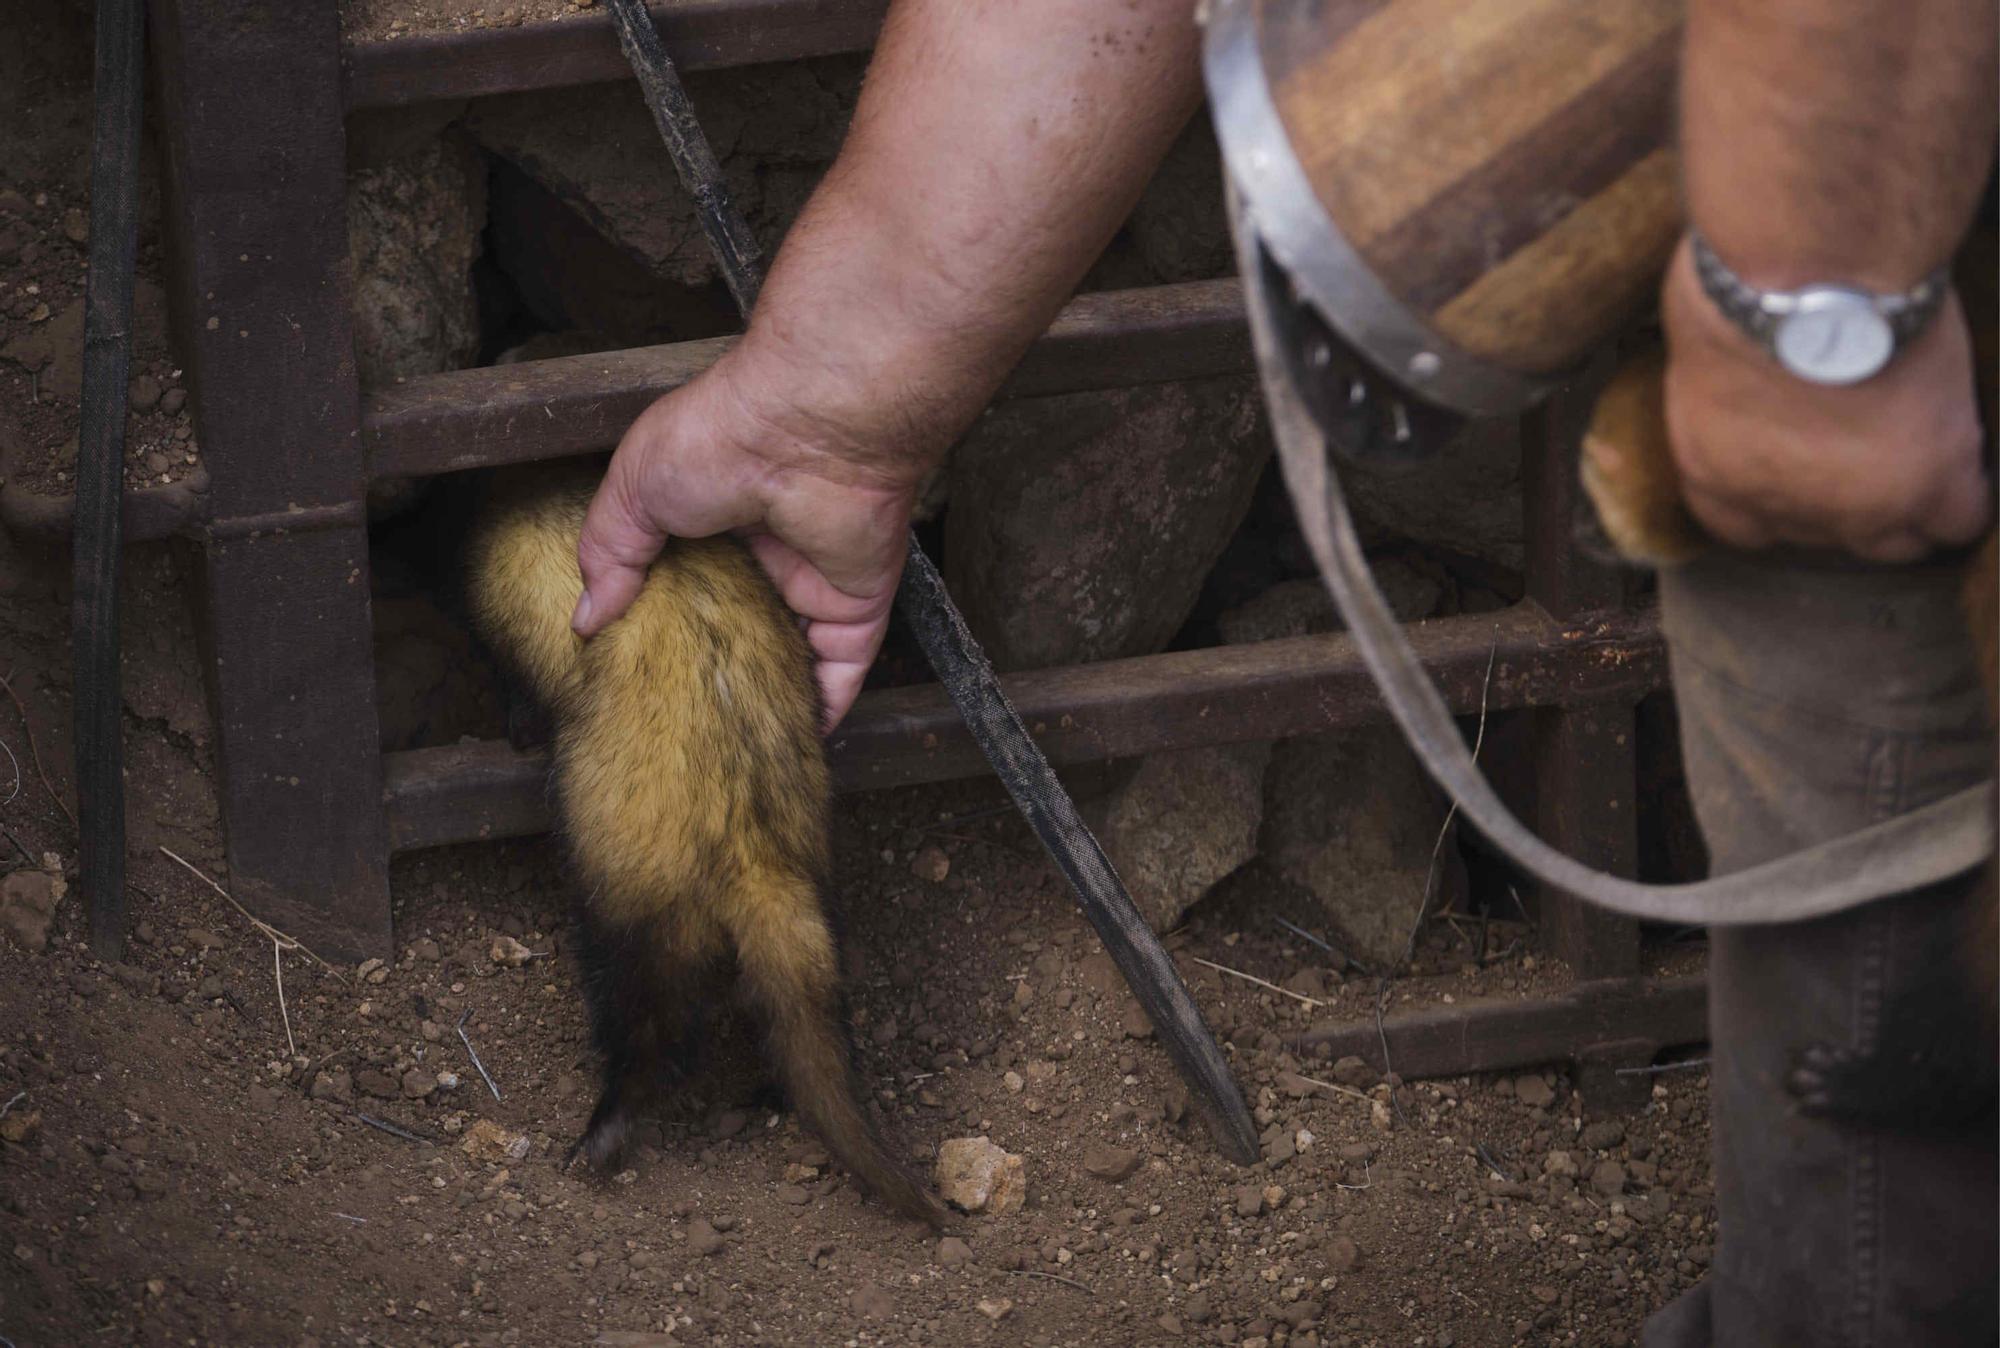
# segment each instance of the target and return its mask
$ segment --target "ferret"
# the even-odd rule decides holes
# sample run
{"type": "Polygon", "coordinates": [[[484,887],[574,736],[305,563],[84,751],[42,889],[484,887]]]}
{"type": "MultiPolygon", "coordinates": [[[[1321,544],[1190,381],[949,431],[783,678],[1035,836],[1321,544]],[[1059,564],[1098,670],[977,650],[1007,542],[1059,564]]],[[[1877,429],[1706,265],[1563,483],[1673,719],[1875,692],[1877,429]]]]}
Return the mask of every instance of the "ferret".
{"type": "Polygon", "coordinates": [[[789,1099],[845,1167],[895,1211],[938,1226],[943,1211],[888,1149],[861,1102],[847,1029],[836,923],[827,901],[829,776],[819,731],[821,709],[808,643],[761,567],[736,538],[670,539],[628,612],[587,643],[570,630],[581,587],[577,541],[598,477],[587,465],[502,470],[476,511],[468,546],[467,597],[476,630],[548,715],[554,729],[552,795],[578,880],[579,959],[594,1044],[603,1060],[602,1091],[572,1154],[601,1172],[617,1163],[627,1143],[635,1100],[689,1075],[703,1030],[704,1011],[731,983],[761,1023],[770,1060],[789,1099]]]}

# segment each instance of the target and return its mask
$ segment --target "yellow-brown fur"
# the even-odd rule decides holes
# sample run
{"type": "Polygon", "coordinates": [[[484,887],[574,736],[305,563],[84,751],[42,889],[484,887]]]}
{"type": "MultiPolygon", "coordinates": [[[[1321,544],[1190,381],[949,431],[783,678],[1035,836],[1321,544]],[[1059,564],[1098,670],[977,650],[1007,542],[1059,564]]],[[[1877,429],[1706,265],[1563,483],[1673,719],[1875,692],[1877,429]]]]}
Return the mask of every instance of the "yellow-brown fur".
{"type": "Polygon", "coordinates": [[[469,548],[470,596],[476,626],[554,718],[556,803],[583,890],[580,946],[595,1035],[606,1060],[605,1094],[578,1149],[597,1167],[612,1163],[624,1142],[631,1096],[659,1074],[684,1067],[699,1034],[700,1010],[733,964],[742,991],[765,1023],[771,1055],[792,1101],[842,1162],[877,1194],[908,1215],[935,1221],[936,1205],[883,1146],[856,1097],[844,1024],[835,933],[823,904],[829,788],[810,653],[796,623],[753,558],[735,539],[671,540],[628,613],[587,644],[568,628],[581,588],[575,549],[596,476],[585,469],[541,467],[502,476],[481,511],[469,548]]]}

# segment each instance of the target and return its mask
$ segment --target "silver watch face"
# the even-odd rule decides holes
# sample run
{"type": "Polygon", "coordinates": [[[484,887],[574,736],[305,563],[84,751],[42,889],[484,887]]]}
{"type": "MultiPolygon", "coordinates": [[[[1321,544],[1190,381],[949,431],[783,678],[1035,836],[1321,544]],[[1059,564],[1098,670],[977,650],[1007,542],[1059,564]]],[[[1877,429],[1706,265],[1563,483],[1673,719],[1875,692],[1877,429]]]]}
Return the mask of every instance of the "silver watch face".
{"type": "Polygon", "coordinates": [[[1825,385],[1846,385],[1866,380],[1881,370],[1894,354],[1895,340],[1890,325],[1868,296],[1838,287],[1818,287],[1799,292],[1794,310],[1778,318],[1772,338],[1772,350],[1782,365],[1797,377],[1825,385]]]}

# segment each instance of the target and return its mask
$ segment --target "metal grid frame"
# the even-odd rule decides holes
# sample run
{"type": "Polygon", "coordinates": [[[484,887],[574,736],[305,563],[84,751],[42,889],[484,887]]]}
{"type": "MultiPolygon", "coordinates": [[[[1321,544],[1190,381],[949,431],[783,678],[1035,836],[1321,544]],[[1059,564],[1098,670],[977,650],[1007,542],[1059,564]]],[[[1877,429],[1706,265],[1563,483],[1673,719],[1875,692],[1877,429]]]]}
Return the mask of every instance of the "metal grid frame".
{"type": "MultiPolygon", "coordinates": [[[[203,656],[218,733],[220,789],[232,886],[249,907],[332,955],[389,954],[392,940],[388,869],[393,851],[534,832],[546,827],[543,762],[498,742],[382,755],[378,750],[365,496],[370,481],[602,449],[646,403],[711,363],[727,343],[711,340],[441,374],[365,391],[356,378],[344,209],[345,115],[358,109],[630,77],[605,13],[545,25],[343,43],[333,4],[267,6],[251,21],[226,0],[155,0],[151,17],[163,112],[172,313],[210,476],[209,491],[145,533],[189,533],[202,548],[203,656]]],[[[1667,677],[1654,616],[1620,609],[1619,580],[1581,558],[1572,542],[1573,456],[1585,401],[1569,395],[1526,422],[1527,599],[1507,612],[1424,622],[1411,637],[1457,710],[1477,709],[1491,658],[1490,706],[1532,709],[1542,831],[1593,864],[1628,873],[1635,859],[1633,706],[1667,677]]],[[[1008,692],[1057,764],[1211,743],[1274,738],[1379,720],[1385,712],[1347,639],[1333,635],[1153,656],[1012,676],[1008,692]]],[[[1236,282],[1219,280],[1078,297],[1009,379],[1003,397],[1191,379],[1254,369],[1236,282]]],[[[1598,992],[1530,1007],[1465,1008],[1456,1021],[1499,1014],[1545,1026],[1535,1045],[1588,1055],[1606,1032],[1604,1006],[1676,1008],[1650,1037],[1614,1013],[1624,1058],[1692,1037],[1688,994],[1639,981],[1637,925],[1552,894],[1541,899],[1544,942],[1598,992]]],[[[685,69],[714,68],[867,49],[880,25],[885,0],[682,0],[654,14],[665,42],[685,69]]],[[[987,770],[938,686],[867,694],[829,747],[840,786],[861,789],[980,775],[987,770]]],[[[1461,1034],[1458,1053],[1433,1054],[1432,1069],[1469,1070],[1494,1055],[1461,1034]]]]}

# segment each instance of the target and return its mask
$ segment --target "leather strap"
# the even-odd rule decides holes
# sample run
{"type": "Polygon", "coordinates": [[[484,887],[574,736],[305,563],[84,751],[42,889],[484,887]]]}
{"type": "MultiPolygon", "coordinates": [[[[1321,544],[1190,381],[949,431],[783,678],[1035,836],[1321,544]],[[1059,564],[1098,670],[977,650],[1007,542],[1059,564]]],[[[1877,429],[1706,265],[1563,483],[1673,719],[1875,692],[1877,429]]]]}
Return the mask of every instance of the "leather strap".
{"type": "Polygon", "coordinates": [[[1232,190],[1231,212],[1253,337],[1283,471],[1301,526],[1325,583],[1399,727],[1427,770],[1492,844],[1537,880],[1598,906],[1639,919],[1686,925],[1761,925],[1812,919],[1945,880],[1975,868],[1994,854],[1996,793],[1991,781],[1821,845],[1742,871],[1692,884],[1648,885],[1595,870],[1547,845],[1510,812],[1478,770],[1446,705],[1415,656],[1372,579],[1321,430],[1289,380],[1270,294],[1257,281],[1263,273],[1257,231],[1232,190]]]}

